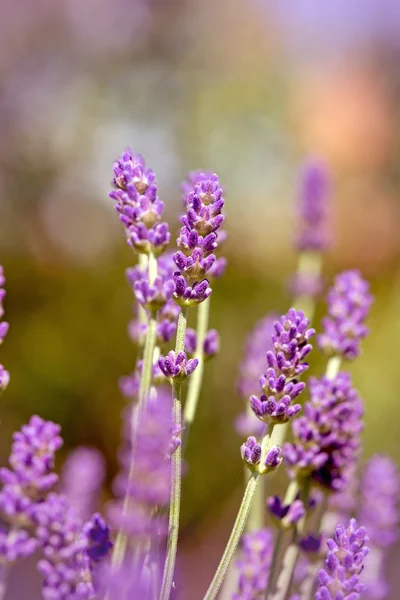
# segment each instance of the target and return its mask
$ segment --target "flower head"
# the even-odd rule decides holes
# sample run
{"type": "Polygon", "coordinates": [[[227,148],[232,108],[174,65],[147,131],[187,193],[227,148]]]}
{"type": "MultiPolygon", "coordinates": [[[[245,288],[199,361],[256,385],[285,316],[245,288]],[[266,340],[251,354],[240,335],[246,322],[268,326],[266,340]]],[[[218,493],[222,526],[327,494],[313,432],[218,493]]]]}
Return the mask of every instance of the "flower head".
{"type": "Polygon", "coordinates": [[[359,576],[363,569],[363,562],[369,551],[366,545],[368,540],[365,527],[358,527],[355,519],[351,519],[348,527],[346,528],[342,525],[337,526],[333,539],[329,539],[327,543],[328,547],[328,553],[325,562],[325,568],[320,570],[319,575],[319,586],[315,596],[315,600],[335,600],[339,598],[351,600],[357,600],[364,589],[364,585],[359,580],[359,576]]]}
{"type": "Polygon", "coordinates": [[[187,359],[185,351],[176,353],[174,351],[170,351],[166,357],[161,357],[158,362],[159,366],[165,377],[171,381],[184,381],[194,371],[198,364],[198,359],[187,359]]]}
{"type": "Polygon", "coordinates": [[[115,206],[121,221],[125,227],[128,244],[140,253],[149,253],[160,254],[169,242],[170,236],[166,222],[160,222],[163,213],[164,205],[157,196],[157,187],[154,172],[145,166],[144,158],[127,150],[117,160],[113,166],[114,174],[113,183],[116,189],[109,194],[115,202],[115,206]]]}
{"type": "Polygon", "coordinates": [[[327,226],[326,221],[329,190],[329,176],[325,165],[319,161],[313,160],[305,164],[303,168],[299,202],[298,208],[299,214],[299,229],[296,241],[297,248],[302,251],[320,251],[325,249],[329,243],[329,237],[327,233],[327,226]]]}
{"type": "Polygon", "coordinates": [[[318,345],[327,355],[337,355],[351,361],[360,354],[360,342],[368,333],[368,329],[364,323],[373,300],[369,292],[369,285],[357,270],[352,270],[341,273],[335,278],[333,287],[327,293],[328,317],[323,319],[323,333],[317,336],[318,345]]]}

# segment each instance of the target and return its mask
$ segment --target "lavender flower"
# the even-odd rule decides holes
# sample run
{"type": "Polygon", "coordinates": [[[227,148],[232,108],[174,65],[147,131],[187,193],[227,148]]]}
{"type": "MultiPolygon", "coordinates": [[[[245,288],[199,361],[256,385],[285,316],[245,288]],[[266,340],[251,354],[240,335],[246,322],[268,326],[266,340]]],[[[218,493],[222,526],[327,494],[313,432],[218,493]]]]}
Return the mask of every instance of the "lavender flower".
{"type": "Polygon", "coordinates": [[[260,377],[260,383],[263,393],[260,397],[254,395],[250,396],[250,405],[255,415],[262,421],[273,424],[286,422],[296,415],[301,409],[301,405],[292,403],[304,389],[305,384],[297,381],[296,377],[301,374],[309,367],[304,360],[312,348],[309,341],[314,333],[314,329],[308,329],[309,322],[302,312],[291,308],[287,314],[282,316],[280,320],[274,323],[275,332],[272,337],[274,351],[268,351],[266,356],[268,368],[265,376],[260,377]]]}
{"type": "Polygon", "coordinates": [[[359,576],[363,569],[363,562],[369,551],[366,545],[368,541],[364,527],[358,527],[355,519],[351,519],[347,529],[342,525],[338,525],[333,539],[329,539],[327,543],[329,549],[325,563],[326,568],[319,571],[319,586],[315,598],[317,600],[335,600],[341,598],[348,600],[357,600],[364,589],[364,585],[359,580],[359,576]]]}
{"type": "Polygon", "coordinates": [[[255,437],[251,436],[247,440],[241,447],[241,456],[247,467],[252,471],[257,471],[261,474],[265,474],[269,471],[278,467],[282,460],[281,455],[281,450],[279,446],[275,446],[269,449],[264,459],[263,464],[260,464],[262,453],[262,448],[260,444],[258,444],[255,437]]]}
{"type": "Polygon", "coordinates": [[[325,166],[322,162],[313,160],[304,165],[302,175],[302,181],[299,202],[299,213],[300,219],[299,226],[299,230],[296,242],[297,248],[301,251],[320,251],[325,249],[329,242],[326,225],[327,207],[327,197],[329,193],[329,179],[327,170],[325,166]]]}
{"type": "MultiPolygon", "coordinates": [[[[174,297],[178,304],[189,305],[204,301],[212,291],[205,276],[217,261],[214,253],[218,244],[218,231],[224,219],[222,212],[224,201],[222,196],[223,192],[216,175],[207,176],[199,174],[193,177],[193,187],[190,182],[187,187],[187,194],[184,201],[186,213],[181,219],[182,227],[177,242],[178,250],[174,255],[173,259],[179,271],[175,278],[176,292],[174,297]]],[[[217,270],[221,274],[221,263],[217,270]]]]}
{"type": "Polygon", "coordinates": [[[97,564],[107,556],[113,546],[113,544],[110,538],[110,529],[101,515],[96,512],[87,523],[83,526],[83,533],[86,538],[86,544],[85,551],[90,560],[93,564],[97,564]]]}
{"type": "Polygon", "coordinates": [[[362,339],[366,337],[368,330],[364,323],[373,300],[369,292],[369,285],[357,270],[340,273],[335,279],[333,287],[327,293],[328,317],[323,319],[323,333],[317,337],[319,348],[329,355],[337,355],[351,361],[360,354],[360,344],[362,339]]]}
{"type": "Polygon", "coordinates": [[[333,380],[323,377],[319,379],[311,378],[309,382],[310,396],[310,401],[305,404],[303,416],[293,421],[292,428],[295,441],[284,445],[284,459],[291,477],[309,475],[321,485],[329,490],[338,491],[343,489],[347,483],[358,456],[360,445],[360,435],[364,427],[363,418],[363,404],[356,391],[352,388],[350,376],[346,373],[339,373],[333,380]]]}
{"type": "MultiPolygon", "coordinates": [[[[34,517],[37,524],[36,535],[45,557],[38,562],[38,569],[43,578],[42,594],[45,599],[67,600],[71,598],[78,598],[82,600],[93,598],[95,594],[91,576],[92,564],[88,551],[93,551],[93,540],[88,541],[87,532],[93,532],[93,523],[83,529],[81,521],[64,495],[50,493],[45,502],[37,506],[34,517]]],[[[112,545],[110,541],[101,558],[104,558],[112,545]]],[[[99,556],[95,554],[96,562],[99,556]]],[[[103,547],[107,544],[103,540],[103,547]]]]}
{"type": "Polygon", "coordinates": [[[175,381],[182,382],[195,370],[198,364],[198,359],[187,359],[185,352],[180,352],[176,354],[174,351],[170,351],[166,357],[161,357],[158,362],[159,367],[165,376],[170,382],[175,381]]]}
{"type": "Polygon", "coordinates": [[[78,447],[70,453],[66,461],[62,470],[60,483],[62,491],[81,519],[88,519],[95,509],[104,480],[105,474],[105,462],[101,453],[97,450],[93,448],[83,447],[78,447]]]}
{"type": "Polygon", "coordinates": [[[291,504],[283,504],[279,496],[273,496],[267,499],[267,509],[280,526],[287,527],[291,527],[297,523],[305,514],[304,503],[297,498],[291,504]]]}
{"type": "Polygon", "coordinates": [[[273,536],[270,529],[264,529],[259,531],[253,532],[243,536],[241,553],[235,565],[239,575],[237,592],[233,594],[232,600],[262,600],[265,595],[265,591],[268,581],[269,572],[272,558],[273,544],[273,536]]]}
{"type": "Polygon", "coordinates": [[[134,540],[143,535],[150,536],[166,535],[167,531],[167,526],[164,513],[157,514],[156,507],[162,508],[169,503],[171,468],[171,456],[176,449],[180,442],[180,431],[176,431],[172,420],[171,401],[171,394],[170,389],[157,388],[155,396],[151,395],[150,399],[140,419],[140,427],[137,431],[134,454],[135,476],[133,480],[129,481],[129,472],[132,458],[131,435],[131,406],[127,412],[125,424],[123,431],[124,445],[120,453],[121,471],[114,483],[114,491],[119,499],[108,506],[108,516],[115,529],[122,527],[126,534],[134,540]],[[123,510],[122,502],[127,492],[130,499],[128,510],[123,510]]]}
{"type": "Polygon", "coordinates": [[[161,276],[157,276],[153,284],[149,284],[148,280],[137,281],[134,288],[135,292],[135,297],[138,303],[148,310],[153,314],[157,313],[167,302],[171,298],[175,288],[174,282],[171,280],[164,282],[161,276]]]}
{"type": "MultiPolygon", "coordinates": [[[[211,328],[207,333],[204,339],[203,348],[204,357],[206,360],[212,358],[219,352],[220,340],[217,330],[211,328]]],[[[189,356],[193,356],[197,349],[197,335],[195,330],[191,328],[187,328],[185,338],[185,350],[189,356]]]]}
{"type": "Polygon", "coordinates": [[[392,459],[384,455],[375,455],[368,461],[363,470],[361,481],[361,500],[358,517],[363,522],[368,523],[368,529],[370,550],[369,567],[365,575],[365,581],[367,585],[367,597],[377,599],[385,599],[389,593],[389,587],[385,575],[385,564],[389,549],[397,540],[399,536],[398,526],[399,520],[399,514],[398,505],[400,497],[400,476],[396,465],[392,459]]]}
{"type": "Polygon", "coordinates": [[[170,237],[168,226],[165,222],[160,223],[162,216],[164,205],[157,196],[157,187],[154,172],[150,169],[146,168],[144,159],[139,155],[132,154],[131,150],[126,150],[114,164],[114,184],[117,189],[108,195],[116,202],[115,206],[121,221],[125,227],[128,244],[140,253],[151,253],[160,254],[169,242],[170,237]]]}

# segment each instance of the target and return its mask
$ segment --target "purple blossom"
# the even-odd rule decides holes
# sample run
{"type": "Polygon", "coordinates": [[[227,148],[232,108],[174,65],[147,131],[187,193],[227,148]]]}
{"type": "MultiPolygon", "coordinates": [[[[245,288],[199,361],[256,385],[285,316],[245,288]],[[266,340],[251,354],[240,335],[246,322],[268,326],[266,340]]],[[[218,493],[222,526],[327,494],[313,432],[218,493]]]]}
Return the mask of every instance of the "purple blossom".
{"type": "Polygon", "coordinates": [[[355,519],[351,519],[347,529],[342,525],[337,526],[333,539],[329,539],[327,543],[328,547],[328,553],[325,562],[325,568],[320,570],[319,575],[319,585],[315,597],[316,600],[337,600],[341,598],[348,600],[357,600],[364,589],[364,585],[359,580],[359,576],[363,569],[363,562],[369,551],[366,545],[368,541],[365,528],[363,527],[358,527],[355,519]]]}
{"type": "Polygon", "coordinates": [[[232,595],[232,600],[263,600],[268,580],[269,572],[271,564],[273,547],[273,537],[271,529],[264,529],[247,534],[243,537],[240,555],[236,562],[236,568],[239,574],[237,591],[232,595]]]}
{"type": "MultiPolygon", "coordinates": [[[[211,289],[204,295],[208,282],[205,278],[206,274],[212,269],[216,262],[216,257],[214,253],[218,245],[218,231],[224,219],[222,212],[224,201],[222,196],[223,192],[216,175],[206,175],[197,173],[186,183],[184,204],[187,212],[181,219],[182,227],[177,241],[178,251],[174,254],[173,259],[178,269],[183,281],[175,275],[174,279],[176,287],[175,300],[179,303],[187,299],[196,300],[195,304],[203,301],[211,294],[211,289]],[[185,295],[186,289],[195,290],[196,286],[203,284],[207,282],[206,287],[201,294],[197,293],[194,298],[185,295]]],[[[214,274],[221,275],[224,268],[224,260],[214,267],[214,274]]]]}
{"type": "Polygon", "coordinates": [[[139,391],[140,383],[140,377],[136,371],[128,375],[124,376],[119,379],[119,388],[123,396],[128,399],[131,400],[135,399],[139,391]]]}
{"type": "MultiPolygon", "coordinates": [[[[203,347],[204,358],[209,359],[215,356],[219,352],[220,340],[217,330],[213,329],[208,331],[204,338],[203,347]]],[[[185,341],[185,350],[189,356],[194,355],[197,349],[197,335],[195,330],[191,328],[187,328],[186,332],[185,341]]]]}
{"type": "Polygon", "coordinates": [[[253,471],[258,471],[261,475],[279,466],[281,462],[281,450],[279,446],[275,446],[269,449],[266,455],[262,465],[260,465],[260,462],[262,454],[262,447],[257,441],[255,437],[251,436],[247,440],[241,447],[241,455],[243,460],[248,468],[253,471]]]}
{"type": "Polygon", "coordinates": [[[171,403],[171,392],[169,388],[157,388],[155,396],[151,395],[144,412],[140,417],[140,426],[137,430],[135,448],[133,458],[135,466],[134,478],[129,482],[129,474],[132,458],[131,433],[132,407],[126,412],[125,423],[123,431],[124,444],[120,452],[121,471],[114,483],[114,490],[117,500],[108,505],[108,517],[115,529],[122,528],[136,543],[139,536],[146,535],[156,537],[167,533],[167,524],[163,511],[158,516],[155,507],[162,508],[168,504],[170,494],[171,456],[176,449],[180,442],[180,431],[176,431],[172,418],[171,403]],[[123,507],[123,499],[128,492],[130,500],[127,511],[123,507]]]}
{"type": "MultiPolygon", "coordinates": [[[[239,376],[237,384],[238,391],[247,402],[250,394],[256,394],[259,388],[259,380],[260,374],[265,370],[266,362],[266,352],[273,347],[272,342],[273,326],[276,316],[268,315],[257,322],[255,326],[248,336],[246,341],[243,358],[239,366],[239,376]]],[[[242,436],[254,435],[258,436],[262,434],[266,426],[253,414],[246,410],[235,419],[235,427],[238,434],[242,436]]]]}
{"type": "Polygon", "coordinates": [[[88,544],[86,535],[82,531],[82,522],[63,495],[50,493],[45,502],[37,506],[34,517],[37,524],[36,535],[44,556],[38,563],[38,569],[43,578],[42,591],[44,599],[68,600],[70,598],[89,599],[95,596],[91,575],[91,562],[86,550],[88,544]]]}
{"type": "Polygon", "coordinates": [[[110,529],[101,515],[96,512],[91,518],[83,527],[83,533],[86,538],[86,544],[85,551],[91,562],[94,564],[98,563],[106,557],[110,552],[113,546],[113,544],[110,538],[110,529]]]}
{"type": "Polygon", "coordinates": [[[304,389],[305,384],[297,381],[296,377],[301,374],[309,367],[304,360],[312,348],[309,341],[315,331],[308,328],[309,321],[302,312],[292,308],[274,324],[274,331],[272,338],[273,350],[269,350],[266,355],[268,368],[265,375],[260,378],[260,385],[263,392],[260,397],[253,394],[250,398],[250,406],[256,416],[264,422],[273,424],[286,422],[295,416],[301,409],[300,404],[291,404],[304,389]]]}
{"type": "Polygon", "coordinates": [[[109,194],[114,201],[119,217],[125,228],[128,243],[140,253],[151,253],[160,254],[168,243],[170,238],[168,226],[165,222],[160,223],[165,205],[157,197],[157,187],[154,172],[145,166],[145,161],[140,155],[136,155],[127,149],[117,160],[113,165],[114,173],[113,185],[117,188],[109,194]]]}
{"type": "Polygon", "coordinates": [[[195,282],[192,286],[187,285],[184,277],[177,272],[176,271],[173,278],[175,285],[175,291],[173,296],[176,303],[181,306],[194,306],[206,300],[211,294],[212,290],[207,279],[203,279],[199,282],[195,282]]]}
{"type": "Polygon", "coordinates": [[[293,421],[292,428],[295,442],[284,444],[284,460],[292,477],[299,475],[309,475],[322,486],[330,490],[339,491],[343,489],[348,482],[359,453],[360,443],[360,435],[364,427],[363,418],[364,411],[363,404],[356,390],[352,387],[350,375],[346,373],[339,373],[333,380],[323,377],[319,379],[311,378],[309,382],[310,396],[310,401],[305,404],[303,416],[293,421]]]}
{"type": "Polygon", "coordinates": [[[198,364],[198,359],[187,359],[186,352],[180,352],[176,354],[174,351],[170,351],[166,357],[161,357],[158,362],[158,364],[165,377],[171,381],[177,381],[182,382],[195,370],[198,364]]]}
{"type": "Polygon", "coordinates": [[[385,569],[388,553],[391,546],[395,544],[399,536],[398,524],[399,520],[400,478],[396,464],[390,457],[383,455],[375,455],[368,461],[363,470],[361,480],[361,496],[358,519],[368,524],[369,544],[370,548],[369,567],[365,574],[365,582],[367,586],[367,597],[381,600],[388,597],[390,588],[386,578],[385,569]]]}
{"type": "Polygon", "coordinates": [[[171,280],[164,282],[161,276],[157,276],[155,279],[153,284],[150,284],[148,280],[137,281],[134,287],[135,297],[138,303],[154,314],[164,306],[170,298],[171,298],[175,288],[174,282],[171,280]]]}
{"type": "Polygon", "coordinates": [[[105,462],[102,453],[95,448],[83,447],[78,447],[70,453],[63,467],[60,480],[61,490],[82,520],[90,517],[96,508],[99,494],[102,488],[105,476],[105,462]]]}
{"type": "Polygon", "coordinates": [[[296,241],[296,246],[299,251],[320,251],[325,249],[329,243],[329,238],[326,224],[329,189],[330,185],[328,172],[324,164],[320,161],[312,160],[305,164],[303,168],[298,209],[299,213],[299,229],[296,241]]]}
{"type": "Polygon", "coordinates": [[[313,298],[318,298],[322,294],[324,287],[324,282],[320,274],[316,273],[298,272],[290,279],[289,285],[290,293],[295,297],[307,296],[313,298]]]}
{"type": "Polygon", "coordinates": [[[281,500],[279,496],[273,496],[267,499],[267,508],[273,518],[277,520],[279,524],[285,527],[290,527],[296,524],[305,514],[305,510],[303,502],[296,498],[291,504],[284,504],[281,500]]]}
{"type": "Polygon", "coordinates": [[[322,535],[314,535],[310,534],[303,537],[299,540],[299,546],[301,550],[305,553],[309,555],[318,555],[321,549],[322,541],[322,535]]]}
{"type": "Polygon", "coordinates": [[[333,287],[327,293],[328,315],[322,321],[323,333],[317,336],[318,345],[322,351],[329,355],[337,355],[351,361],[360,354],[360,342],[368,333],[368,329],[364,323],[373,300],[369,292],[369,285],[357,270],[352,270],[341,273],[335,278],[333,287]]]}

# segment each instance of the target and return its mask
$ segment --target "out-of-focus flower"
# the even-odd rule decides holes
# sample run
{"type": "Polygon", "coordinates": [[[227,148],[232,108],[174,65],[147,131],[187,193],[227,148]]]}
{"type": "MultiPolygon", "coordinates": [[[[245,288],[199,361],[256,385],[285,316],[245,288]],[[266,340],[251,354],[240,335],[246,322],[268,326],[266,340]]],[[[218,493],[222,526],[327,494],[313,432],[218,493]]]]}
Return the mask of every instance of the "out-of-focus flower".
{"type": "MultiPolygon", "coordinates": [[[[6,280],[4,275],[4,271],[2,266],[0,266],[0,319],[2,319],[4,315],[4,310],[3,303],[6,293],[4,286],[6,280]]],[[[0,391],[4,391],[8,385],[10,380],[10,376],[8,371],[0,364],[0,391]]],[[[9,324],[4,321],[0,321],[0,345],[4,340],[5,336],[6,336],[9,329],[9,324]]]]}
{"type": "Polygon", "coordinates": [[[259,531],[253,532],[243,536],[241,552],[235,566],[239,574],[237,591],[232,595],[232,600],[262,600],[265,595],[265,591],[268,581],[270,567],[272,558],[273,544],[273,537],[271,529],[264,529],[259,531]]]}
{"type": "Polygon", "coordinates": [[[368,531],[370,554],[368,561],[368,568],[365,574],[365,581],[367,588],[366,594],[368,598],[382,600],[389,595],[389,585],[385,576],[385,565],[389,549],[397,540],[399,536],[399,522],[400,478],[397,466],[390,457],[383,455],[375,455],[368,461],[363,470],[361,480],[361,498],[358,513],[358,520],[368,524],[368,531]]]}
{"type": "Polygon", "coordinates": [[[337,355],[351,361],[360,354],[360,342],[368,333],[368,329],[364,323],[373,300],[369,290],[369,285],[357,270],[352,270],[341,273],[335,278],[333,287],[327,292],[328,316],[323,319],[323,333],[317,336],[317,341],[320,349],[329,355],[337,355]]]}
{"type": "Polygon", "coordinates": [[[279,496],[273,496],[267,499],[267,508],[273,518],[278,521],[278,524],[286,527],[290,527],[296,524],[305,514],[305,510],[303,502],[296,498],[291,504],[283,504],[279,496]]]}
{"type": "Polygon", "coordinates": [[[327,203],[329,192],[329,178],[326,166],[322,162],[314,159],[307,162],[304,166],[302,172],[300,195],[298,206],[299,216],[299,229],[296,241],[296,247],[301,251],[321,251],[325,249],[329,242],[326,219],[327,213],[327,203]]]}
{"type": "Polygon", "coordinates": [[[88,519],[93,513],[96,508],[100,491],[103,485],[105,474],[105,462],[101,453],[96,448],[82,447],[78,447],[70,453],[63,467],[60,480],[61,490],[82,520],[88,519]]]}
{"type": "Polygon", "coordinates": [[[363,417],[364,413],[363,404],[356,390],[352,388],[350,375],[346,373],[339,373],[333,380],[323,377],[319,379],[311,378],[309,382],[310,396],[310,401],[305,404],[304,415],[294,420],[292,424],[292,429],[294,436],[294,442],[285,444],[284,449],[284,459],[291,476],[302,475],[311,475],[314,480],[327,489],[335,491],[342,490],[348,482],[358,456],[360,445],[360,435],[364,427],[363,417]]]}
{"type": "Polygon", "coordinates": [[[363,568],[363,562],[369,551],[366,545],[368,540],[365,527],[358,527],[355,519],[351,519],[347,529],[342,525],[337,526],[333,539],[329,539],[327,543],[329,549],[325,562],[325,568],[320,570],[319,575],[319,585],[315,597],[316,600],[336,600],[340,598],[351,600],[357,600],[364,589],[364,585],[359,580],[359,576],[363,568]]]}

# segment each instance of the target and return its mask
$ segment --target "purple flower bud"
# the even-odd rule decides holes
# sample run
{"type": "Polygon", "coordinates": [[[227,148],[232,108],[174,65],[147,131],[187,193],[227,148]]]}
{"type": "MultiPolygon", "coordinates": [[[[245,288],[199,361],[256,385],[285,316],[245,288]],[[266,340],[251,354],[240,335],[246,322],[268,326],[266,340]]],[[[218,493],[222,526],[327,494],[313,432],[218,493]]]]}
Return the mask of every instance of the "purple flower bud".
{"type": "Polygon", "coordinates": [[[83,527],[83,533],[87,539],[87,544],[85,550],[90,560],[94,563],[98,563],[109,554],[113,544],[110,538],[110,529],[100,514],[96,513],[92,517],[83,527]]]}
{"type": "Polygon", "coordinates": [[[139,376],[137,372],[133,372],[132,374],[119,378],[119,388],[123,396],[130,400],[134,399],[137,395],[139,391],[140,384],[140,380],[139,376]]]}
{"type": "Polygon", "coordinates": [[[320,552],[322,541],[322,536],[318,535],[316,536],[311,534],[301,538],[299,542],[299,546],[302,551],[307,554],[317,554],[320,552]]]}
{"type": "Polygon", "coordinates": [[[368,333],[368,329],[364,323],[373,300],[369,292],[369,284],[363,279],[359,271],[354,270],[341,273],[335,278],[333,287],[327,293],[328,317],[323,319],[323,333],[317,336],[318,345],[322,351],[329,355],[337,355],[351,361],[360,354],[360,342],[368,333]]]}
{"type": "Polygon", "coordinates": [[[203,279],[202,281],[194,283],[193,287],[187,285],[184,277],[177,272],[174,276],[173,280],[175,284],[175,291],[173,296],[177,304],[181,306],[194,306],[207,299],[210,295],[212,291],[210,287],[207,279],[203,279]]]}
{"type": "Polygon", "coordinates": [[[182,382],[194,371],[198,364],[198,359],[187,359],[185,352],[180,352],[176,354],[174,351],[170,351],[166,357],[161,357],[158,362],[160,368],[167,379],[171,381],[182,382]]]}
{"type": "Polygon", "coordinates": [[[136,281],[134,285],[135,297],[138,302],[145,308],[149,310],[150,312],[155,313],[160,310],[161,307],[165,305],[170,298],[171,298],[175,288],[174,282],[171,280],[164,282],[161,276],[157,276],[153,284],[151,286],[147,280],[136,281]]]}
{"type": "Polygon", "coordinates": [[[279,466],[282,460],[281,453],[281,448],[278,446],[274,446],[267,452],[265,460],[264,467],[262,472],[266,472],[279,466]]]}
{"type": "Polygon", "coordinates": [[[359,580],[359,576],[363,568],[363,562],[369,551],[366,545],[368,539],[366,535],[366,530],[362,527],[358,528],[357,523],[355,519],[351,519],[347,529],[342,525],[338,525],[333,539],[329,539],[327,543],[328,547],[328,552],[325,563],[325,569],[321,569],[319,573],[319,586],[315,596],[315,600],[334,600],[338,598],[345,598],[351,600],[357,600],[364,589],[364,585],[359,580]]]}
{"type": "Polygon", "coordinates": [[[296,524],[305,514],[305,510],[303,502],[296,498],[291,504],[284,505],[279,496],[274,496],[267,499],[267,508],[271,515],[284,527],[289,528],[296,524]]]}
{"type": "Polygon", "coordinates": [[[192,356],[195,354],[197,346],[197,335],[195,330],[191,328],[187,328],[186,330],[185,339],[185,350],[187,354],[192,356]]]}
{"type": "Polygon", "coordinates": [[[220,337],[218,331],[214,329],[210,329],[207,333],[204,340],[203,351],[204,349],[204,355],[207,360],[215,356],[219,352],[220,346],[220,337]]]}
{"type": "Polygon", "coordinates": [[[249,437],[245,443],[241,447],[241,454],[242,458],[246,465],[250,470],[257,470],[260,460],[262,451],[261,449],[261,445],[257,443],[256,437],[249,437]]]}

